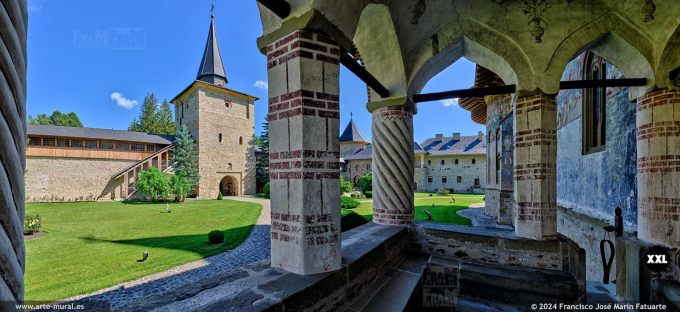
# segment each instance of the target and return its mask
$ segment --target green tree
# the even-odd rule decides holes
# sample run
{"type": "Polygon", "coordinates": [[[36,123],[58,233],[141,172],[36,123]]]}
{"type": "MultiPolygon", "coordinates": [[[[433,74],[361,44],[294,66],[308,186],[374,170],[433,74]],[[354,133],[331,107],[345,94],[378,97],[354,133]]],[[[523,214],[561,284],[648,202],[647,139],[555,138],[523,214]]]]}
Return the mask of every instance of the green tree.
{"type": "Polygon", "coordinates": [[[162,103],[158,112],[157,120],[158,124],[158,132],[156,133],[163,134],[176,134],[176,127],[172,111],[170,105],[165,98],[162,103]]]}
{"type": "Polygon", "coordinates": [[[173,149],[173,154],[172,165],[176,175],[180,174],[186,177],[191,189],[198,185],[200,178],[198,171],[198,159],[196,145],[192,136],[188,129],[185,125],[181,125],[179,130],[176,135],[175,145],[173,149]]]}
{"type": "Polygon", "coordinates": [[[162,197],[167,196],[170,190],[169,183],[167,176],[156,167],[152,167],[152,168],[142,171],[139,176],[137,182],[137,189],[140,193],[151,197],[152,200],[155,201],[162,197]]]}
{"type": "Polygon", "coordinates": [[[372,174],[367,172],[363,176],[358,179],[357,184],[357,185],[363,193],[367,193],[365,192],[370,191],[372,192],[372,174]]]}
{"type": "Polygon", "coordinates": [[[261,153],[256,162],[256,178],[258,182],[264,184],[269,182],[269,136],[268,121],[265,115],[265,120],[263,124],[263,131],[259,137],[256,137],[254,141],[256,146],[259,147],[261,153]]]}
{"type": "Polygon", "coordinates": [[[175,197],[176,201],[183,202],[190,190],[191,186],[186,178],[183,173],[175,173],[170,179],[170,188],[172,193],[175,197]]]}
{"type": "Polygon", "coordinates": [[[353,187],[351,182],[350,181],[346,181],[343,176],[340,176],[340,188],[343,194],[344,193],[349,193],[353,191],[353,187]]]}
{"type": "Polygon", "coordinates": [[[135,118],[127,130],[134,131],[152,133],[158,133],[159,129],[157,120],[158,116],[158,106],[157,99],[153,93],[150,93],[145,96],[141,109],[139,117],[135,118]]]}
{"type": "Polygon", "coordinates": [[[34,118],[31,116],[28,117],[28,123],[36,125],[54,125],[58,126],[79,127],[83,127],[83,125],[76,113],[72,112],[65,114],[62,113],[58,110],[56,110],[49,116],[43,113],[38,115],[34,118]]]}

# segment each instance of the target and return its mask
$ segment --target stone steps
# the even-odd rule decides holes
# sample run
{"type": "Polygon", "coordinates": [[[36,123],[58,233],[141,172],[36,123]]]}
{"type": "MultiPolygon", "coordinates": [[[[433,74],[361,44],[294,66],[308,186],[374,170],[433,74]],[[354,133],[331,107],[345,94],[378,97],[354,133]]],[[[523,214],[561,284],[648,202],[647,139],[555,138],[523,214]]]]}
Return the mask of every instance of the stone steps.
{"type": "Polygon", "coordinates": [[[403,311],[407,309],[414,293],[419,289],[421,277],[430,255],[410,254],[400,262],[398,266],[392,268],[384,275],[376,281],[374,285],[353,303],[349,310],[354,312],[385,311],[403,311]]]}
{"type": "Polygon", "coordinates": [[[429,261],[428,266],[440,266],[452,268],[454,272],[460,270],[459,277],[460,297],[482,302],[487,301],[501,304],[506,303],[519,307],[538,302],[576,302],[578,297],[578,283],[569,273],[558,271],[533,269],[507,266],[469,260],[456,260],[434,256],[429,261]]]}

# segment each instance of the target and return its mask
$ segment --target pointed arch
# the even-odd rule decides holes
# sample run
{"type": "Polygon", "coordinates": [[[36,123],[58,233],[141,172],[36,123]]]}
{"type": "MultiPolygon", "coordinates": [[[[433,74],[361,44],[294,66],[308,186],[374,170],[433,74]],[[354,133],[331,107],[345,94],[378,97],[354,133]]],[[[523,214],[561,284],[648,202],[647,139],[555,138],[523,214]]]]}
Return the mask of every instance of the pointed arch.
{"type": "Polygon", "coordinates": [[[669,73],[675,69],[680,68],[680,25],[677,25],[675,30],[666,43],[661,54],[659,61],[659,65],[657,71],[657,78],[658,84],[662,84],[666,85],[670,84],[669,77],[669,73]]]}
{"type": "Polygon", "coordinates": [[[648,78],[648,85],[653,85],[655,80],[653,68],[654,61],[654,50],[652,42],[645,34],[636,29],[615,13],[607,13],[585,25],[562,40],[556,48],[545,70],[538,74],[541,80],[547,83],[557,82],[557,85],[550,85],[546,88],[556,91],[558,90],[559,80],[567,64],[575,57],[587,49],[593,50],[597,54],[621,70],[629,78],[648,78]]]}

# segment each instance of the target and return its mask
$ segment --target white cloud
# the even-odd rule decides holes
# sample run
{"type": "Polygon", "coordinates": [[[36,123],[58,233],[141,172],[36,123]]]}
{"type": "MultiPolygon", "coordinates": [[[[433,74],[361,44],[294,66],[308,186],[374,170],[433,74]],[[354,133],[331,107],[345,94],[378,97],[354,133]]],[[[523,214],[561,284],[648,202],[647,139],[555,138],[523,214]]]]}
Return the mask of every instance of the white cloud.
{"type": "Polygon", "coordinates": [[[268,82],[266,81],[261,80],[257,80],[253,85],[255,87],[262,90],[268,90],[268,82]]]}
{"type": "Polygon", "coordinates": [[[438,101],[445,107],[449,107],[456,106],[458,105],[458,98],[453,98],[455,99],[447,99],[438,101]]]}
{"type": "Polygon", "coordinates": [[[138,104],[138,101],[125,98],[123,94],[118,92],[114,92],[110,95],[111,100],[115,101],[117,105],[125,109],[131,109],[138,104]]]}
{"type": "Polygon", "coordinates": [[[29,5],[29,11],[33,12],[37,12],[42,10],[43,6],[41,5],[35,5],[31,4],[33,5],[29,5]]]}

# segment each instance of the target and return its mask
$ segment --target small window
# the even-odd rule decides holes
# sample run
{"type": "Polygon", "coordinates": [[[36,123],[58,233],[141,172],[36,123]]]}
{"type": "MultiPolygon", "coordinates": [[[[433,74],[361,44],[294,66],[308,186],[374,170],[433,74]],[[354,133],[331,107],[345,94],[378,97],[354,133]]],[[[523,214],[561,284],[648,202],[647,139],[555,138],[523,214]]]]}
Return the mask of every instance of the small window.
{"type": "Polygon", "coordinates": [[[433,181],[433,177],[432,176],[428,176],[427,181],[429,182],[427,183],[432,183],[433,181]]]}
{"type": "Polygon", "coordinates": [[[218,136],[218,140],[221,144],[222,140],[222,133],[219,133],[218,136]]]}
{"type": "Polygon", "coordinates": [[[474,186],[476,187],[480,187],[480,180],[479,178],[475,178],[474,181],[474,186]]]}
{"type": "Polygon", "coordinates": [[[229,101],[225,99],[224,102],[225,100],[225,106],[226,108],[230,108],[230,102],[229,101]]]}
{"type": "Polygon", "coordinates": [[[357,165],[359,164],[355,165],[355,170],[358,171],[359,171],[359,165],[357,165]]]}
{"type": "Polygon", "coordinates": [[[445,160],[443,159],[440,161],[441,165],[445,165],[445,160]]]}
{"type": "Polygon", "coordinates": [[[55,140],[52,138],[43,138],[42,141],[42,145],[45,146],[54,146],[55,144],[55,140]]]}
{"type": "Polygon", "coordinates": [[[147,151],[151,152],[155,152],[156,150],[156,146],[154,145],[147,145],[147,151]]]}
{"type": "Polygon", "coordinates": [[[100,149],[113,149],[113,143],[110,141],[101,141],[100,144],[100,149]]]}
{"type": "Polygon", "coordinates": [[[471,163],[472,161],[472,164],[476,164],[476,159],[472,159],[471,163]]]}
{"type": "Polygon", "coordinates": [[[239,145],[242,145],[243,143],[243,138],[241,137],[239,137],[239,145]]]}
{"type": "Polygon", "coordinates": [[[129,144],[127,143],[116,143],[115,148],[116,146],[116,150],[129,150],[130,148],[129,144]]]}
{"type": "Polygon", "coordinates": [[[232,170],[232,164],[230,163],[229,162],[227,168],[228,166],[228,170],[232,170]]]}
{"type": "Polygon", "coordinates": [[[446,176],[442,176],[441,180],[443,184],[444,183],[447,183],[447,177],[446,176]]]}
{"type": "Polygon", "coordinates": [[[68,147],[69,145],[69,140],[67,139],[57,139],[57,146],[60,147],[68,147]]]}
{"type": "Polygon", "coordinates": [[[370,164],[366,164],[366,170],[371,170],[371,165],[370,164]]]}
{"type": "Polygon", "coordinates": [[[135,151],[145,151],[145,145],[139,144],[132,144],[131,147],[132,150],[135,151]]]}
{"type": "Polygon", "coordinates": [[[457,176],[457,180],[456,178],[457,183],[462,183],[462,176],[457,176]]]}
{"type": "MultiPolygon", "coordinates": [[[[583,153],[596,152],[601,150],[605,147],[606,139],[606,88],[592,88],[584,89],[583,94],[583,153]]],[[[606,66],[606,61],[598,56],[591,52],[586,52],[584,64],[584,79],[594,80],[607,79],[606,66]]]]}
{"type": "Polygon", "coordinates": [[[71,140],[71,147],[73,147],[82,148],[83,146],[83,141],[81,140],[73,139],[75,140],[71,140]]]}
{"type": "Polygon", "coordinates": [[[431,160],[429,160],[427,161],[428,165],[431,165],[431,160]]]}
{"type": "Polygon", "coordinates": [[[89,149],[96,149],[98,148],[97,141],[84,141],[83,143],[83,147],[89,149]]]}
{"type": "Polygon", "coordinates": [[[31,146],[40,146],[41,144],[41,138],[30,137],[28,145],[31,146]]]}
{"type": "Polygon", "coordinates": [[[459,164],[459,160],[457,159],[456,158],[454,162],[456,165],[459,164]]]}

